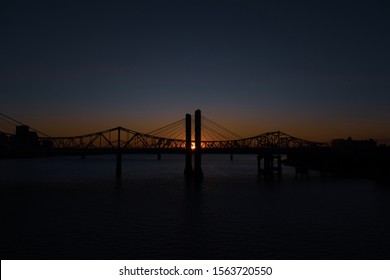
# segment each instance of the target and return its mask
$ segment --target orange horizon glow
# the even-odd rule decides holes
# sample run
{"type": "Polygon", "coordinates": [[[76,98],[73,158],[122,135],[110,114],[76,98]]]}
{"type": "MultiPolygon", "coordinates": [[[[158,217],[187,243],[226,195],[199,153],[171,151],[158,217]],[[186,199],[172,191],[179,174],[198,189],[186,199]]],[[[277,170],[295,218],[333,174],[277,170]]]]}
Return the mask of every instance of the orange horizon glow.
{"type": "MultiPolygon", "coordinates": [[[[350,137],[357,140],[374,139],[380,144],[390,144],[390,134],[388,128],[389,122],[385,120],[381,121],[349,122],[345,122],[333,120],[319,120],[311,119],[301,122],[290,119],[282,120],[259,120],[255,118],[249,121],[248,118],[240,118],[240,115],[235,119],[218,117],[212,117],[218,123],[241,136],[241,138],[249,138],[269,132],[280,131],[287,134],[304,140],[329,143],[332,139],[346,139],[350,137]]],[[[167,123],[172,123],[173,117],[160,119],[156,123],[153,119],[142,121],[138,118],[134,121],[119,122],[115,119],[103,118],[99,121],[87,118],[77,119],[71,115],[69,118],[55,118],[47,119],[36,115],[32,117],[27,117],[22,120],[31,127],[53,137],[66,137],[82,135],[101,131],[120,126],[141,133],[147,133],[154,130],[159,127],[163,127],[167,123]]],[[[183,134],[176,135],[175,139],[185,139],[184,131],[183,134]]],[[[213,140],[207,138],[207,134],[202,133],[202,140],[213,140]]]]}

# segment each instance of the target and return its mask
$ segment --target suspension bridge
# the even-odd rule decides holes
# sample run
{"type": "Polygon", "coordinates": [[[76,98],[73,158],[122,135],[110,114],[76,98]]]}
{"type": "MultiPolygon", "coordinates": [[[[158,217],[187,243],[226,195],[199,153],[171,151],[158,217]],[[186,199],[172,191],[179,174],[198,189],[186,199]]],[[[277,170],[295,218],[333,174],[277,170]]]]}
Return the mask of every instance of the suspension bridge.
{"type": "Polygon", "coordinates": [[[196,110],[194,116],[188,114],[182,119],[147,133],[143,133],[122,127],[116,127],[111,129],[83,135],[62,137],[52,137],[26,125],[4,114],[0,114],[0,148],[2,154],[15,155],[37,154],[48,155],[73,155],[78,154],[82,156],[93,154],[117,154],[116,167],[117,176],[121,174],[121,160],[122,154],[139,153],[156,153],[161,160],[161,153],[182,153],[186,155],[185,175],[197,178],[203,178],[203,173],[201,167],[201,153],[225,153],[230,154],[232,159],[234,154],[258,154],[258,167],[259,173],[269,174],[275,171],[281,173],[281,154],[288,154],[305,151],[306,154],[328,146],[327,144],[304,140],[278,131],[264,133],[256,136],[244,138],[201,114],[200,110],[196,110]],[[192,156],[194,156],[194,168],[192,168],[192,156]]]}

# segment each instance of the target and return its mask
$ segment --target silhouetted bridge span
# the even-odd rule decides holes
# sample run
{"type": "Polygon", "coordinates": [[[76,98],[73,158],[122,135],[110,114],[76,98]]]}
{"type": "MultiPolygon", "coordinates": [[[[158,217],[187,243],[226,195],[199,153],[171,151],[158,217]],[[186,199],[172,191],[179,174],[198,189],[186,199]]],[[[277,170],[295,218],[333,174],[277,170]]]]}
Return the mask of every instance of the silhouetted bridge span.
{"type": "Polygon", "coordinates": [[[251,137],[242,137],[206,117],[202,116],[200,110],[196,110],[194,118],[189,114],[180,120],[148,133],[142,133],[122,127],[118,127],[85,135],[69,137],[51,137],[5,115],[0,113],[0,158],[19,157],[65,155],[79,155],[83,156],[95,154],[116,154],[116,172],[119,176],[122,171],[122,155],[134,153],[154,153],[160,160],[163,153],[185,153],[185,173],[187,177],[202,178],[201,153],[219,153],[229,154],[232,160],[234,154],[257,154],[257,169],[259,175],[272,176],[276,173],[280,175],[282,170],[282,155],[286,155],[285,163],[295,167],[298,174],[307,174],[309,168],[343,174],[348,174],[383,179],[388,181],[390,172],[390,148],[386,146],[378,146],[374,140],[354,141],[350,139],[332,141],[332,148],[325,144],[301,139],[279,131],[266,133],[251,137]]]}
{"type": "MultiPolygon", "coordinates": [[[[186,139],[179,139],[167,138],[138,132],[122,127],[118,127],[103,131],[79,136],[69,137],[40,137],[39,141],[44,146],[50,145],[51,149],[64,152],[71,151],[78,152],[82,151],[91,153],[100,151],[109,153],[116,152],[119,148],[124,153],[145,153],[149,152],[153,153],[157,151],[164,153],[177,152],[185,153],[186,143],[186,139]]],[[[230,140],[202,140],[201,145],[202,153],[252,153],[261,150],[271,150],[277,152],[284,152],[293,149],[309,149],[328,146],[326,144],[308,141],[294,137],[279,131],[266,133],[252,137],[230,140]]],[[[191,139],[191,149],[195,151],[195,141],[191,139]]]]}
{"type": "MultiPolygon", "coordinates": [[[[306,153],[313,153],[328,146],[327,144],[304,140],[279,131],[266,133],[251,137],[244,138],[202,115],[198,109],[193,118],[190,114],[186,114],[185,118],[148,133],[142,133],[122,127],[118,127],[94,133],[69,137],[51,137],[37,131],[28,131],[28,127],[18,122],[15,135],[7,136],[12,144],[9,150],[22,154],[29,151],[40,152],[46,155],[71,155],[78,154],[82,156],[93,154],[104,154],[115,153],[117,157],[117,174],[121,175],[121,160],[122,154],[139,153],[157,153],[159,160],[162,153],[186,153],[186,161],[185,174],[190,177],[202,178],[201,153],[229,153],[233,159],[233,154],[258,154],[258,173],[271,174],[275,171],[280,174],[281,170],[281,154],[306,153]],[[194,168],[192,168],[192,159],[194,155],[194,168]]],[[[16,121],[2,114],[6,117],[0,125],[7,126],[12,121],[16,121]]]]}

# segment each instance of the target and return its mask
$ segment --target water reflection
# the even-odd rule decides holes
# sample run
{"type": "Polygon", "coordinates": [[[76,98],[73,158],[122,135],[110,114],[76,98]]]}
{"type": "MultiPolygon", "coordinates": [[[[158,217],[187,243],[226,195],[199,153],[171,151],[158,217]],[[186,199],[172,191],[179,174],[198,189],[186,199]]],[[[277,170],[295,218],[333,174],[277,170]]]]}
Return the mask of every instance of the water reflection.
{"type": "Polygon", "coordinates": [[[115,177],[115,157],[58,158],[0,161],[0,167],[3,172],[0,178],[2,231],[1,252],[3,258],[62,258],[171,259],[223,259],[228,258],[249,259],[320,259],[389,258],[390,247],[386,238],[390,234],[388,202],[390,198],[389,188],[369,180],[337,178],[310,171],[307,178],[295,177],[294,169],[284,168],[282,177],[266,180],[257,176],[257,162],[255,157],[235,155],[233,162],[226,155],[203,157],[203,170],[205,177],[201,182],[187,181],[183,175],[184,156],[164,155],[161,160],[156,160],[155,156],[125,155],[123,159],[123,172],[120,178],[115,177]]]}

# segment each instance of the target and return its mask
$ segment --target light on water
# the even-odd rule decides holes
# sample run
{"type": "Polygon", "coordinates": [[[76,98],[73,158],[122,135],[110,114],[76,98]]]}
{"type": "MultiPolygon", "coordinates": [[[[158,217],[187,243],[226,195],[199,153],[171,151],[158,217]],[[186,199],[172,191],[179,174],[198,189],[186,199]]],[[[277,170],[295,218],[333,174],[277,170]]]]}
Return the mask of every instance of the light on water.
{"type": "Polygon", "coordinates": [[[136,259],[162,259],[166,258],[197,259],[312,259],[389,259],[390,246],[387,241],[390,231],[388,220],[389,210],[390,189],[369,180],[337,178],[310,171],[308,177],[296,177],[294,169],[284,166],[282,177],[267,181],[257,176],[257,161],[255,155],[234,155],[232,162],[229,155],[202,155],[204,178],[199,184],[184,178],[184,155],[163,155],[159,161],[156,155],[123,155],[122,178],[115,178],[115,156],[101,156],[46,158],[1,160],[1,204],[2,228],[1,253],[8,258],[136,259]]]}

